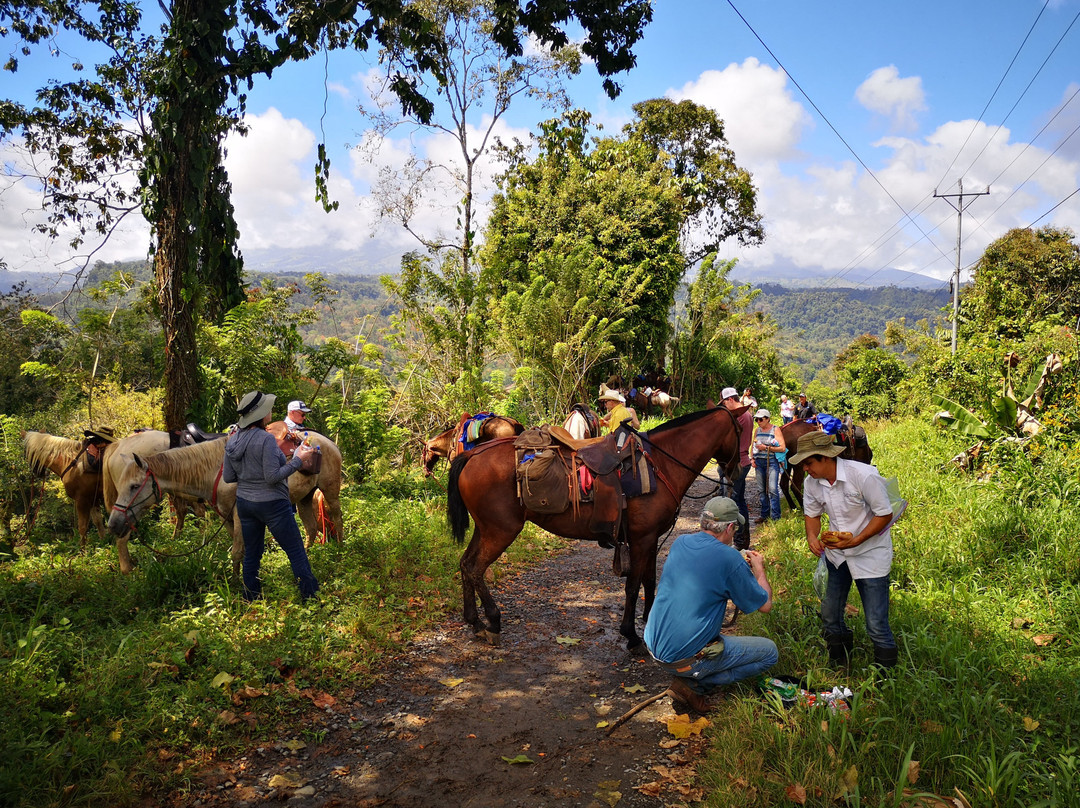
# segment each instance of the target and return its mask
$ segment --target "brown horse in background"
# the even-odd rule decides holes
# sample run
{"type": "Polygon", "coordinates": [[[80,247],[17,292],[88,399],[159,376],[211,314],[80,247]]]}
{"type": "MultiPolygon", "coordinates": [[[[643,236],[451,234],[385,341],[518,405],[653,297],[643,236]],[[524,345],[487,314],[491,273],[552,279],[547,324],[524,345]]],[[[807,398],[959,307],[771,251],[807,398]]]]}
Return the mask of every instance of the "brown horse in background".
{"type": "MultiPolygon", "coordinates": [[[[502,617],[484,579],[484,572],[518,536],[527,520],[560,537],[597,541],[600,537],[588,530],[594,505],[587,502],[558,514],[541,515],[524,508],[517,494],[514,441],[506,439],[491,442],[459,457],[451,466],[448,488],[448,518],[454,538],[461,544],[471,515],[474,523],[473,535],[460,561],[465,619],[477,633],[497,645],[502,617]],[[478,594],[488,624],[479,617],[476,603],[478,594]]],[[[683,496],[710,459],[716,458],[731,473],[738,462],[739,431],[735,416],[724,407],[687,414],[640,435],[657,471],[658,487],[653,493],[628,499],[623,519],[628,541],[631,567],[625,583],[625,602],[620,631],[632,649],[642,642],[636,630],[636,604],[642,584],[645,592],[644,617],[648,619],[655,593],[658,537],[673,526],[683,496]]]]}
{"type": "MultiPolygon", "coordinates": [[[[797,466],[787,463],[780,479],[780,486],[790,508],[802,507],[805,473],[801,465],[797,466]],[[793,500],[792,491],[795,496],[793,500]]],[[[847,429],[847,440],[840,440],[846,447],[839,457],[871,465],[873,452],[868,443],[861,445],[855,439],[855,428],[849,419],[847,429]]],[[[782,426],[781,431],[788,449],[788,457],[796,454],[797,440],[803,435],[820,429],[819,425],[803,420],[797,420],[782,426]]]]}
{"type": "MultiPolygon", "coordinates": [[[[440,458],[445,458],[451,463],[462,451],[461,438],[467,421],[472,417],[467,413],[463,413],[457,425],[426,441],[423,446],[422,461],[425,477],[430,477],[436,464],[440,458]]],[[[524,426],[514,419],[506,416],[494,416],[483,421],[476,443],[480,444],[498,438],[515,436],[524,431],[524,426]]]]}

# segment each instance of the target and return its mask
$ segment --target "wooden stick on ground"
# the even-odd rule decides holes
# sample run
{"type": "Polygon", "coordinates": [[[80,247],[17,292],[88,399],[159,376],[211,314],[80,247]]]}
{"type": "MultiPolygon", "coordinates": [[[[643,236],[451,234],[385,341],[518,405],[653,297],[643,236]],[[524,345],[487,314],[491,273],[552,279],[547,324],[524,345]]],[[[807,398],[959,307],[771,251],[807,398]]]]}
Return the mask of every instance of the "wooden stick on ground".
{"type": "Polygon", "coordinates": [[[666,696],[676,697],[669,688],[660,693],[652,696],[637,704],[615,721],[607,730],[606,735],[609,736],[620,726],[646,707],[666,696]]]}

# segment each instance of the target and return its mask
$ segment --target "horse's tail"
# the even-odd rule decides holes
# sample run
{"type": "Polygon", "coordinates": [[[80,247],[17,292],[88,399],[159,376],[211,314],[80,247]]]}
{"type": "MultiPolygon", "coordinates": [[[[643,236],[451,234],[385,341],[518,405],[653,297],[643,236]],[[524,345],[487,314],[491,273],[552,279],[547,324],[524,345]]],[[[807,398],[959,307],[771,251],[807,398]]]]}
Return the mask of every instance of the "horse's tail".
{"type": "Polygon", "coordinates": [[[469,512],[461,496],[459,488],[459,478],[462,470],[469,459],[468,453],[459,456],[452,462],[449,474],[447,487],[448,495],[447,519],[454,539],[459,544],[463,543],[466,530],[469,524],[469,512]]]}

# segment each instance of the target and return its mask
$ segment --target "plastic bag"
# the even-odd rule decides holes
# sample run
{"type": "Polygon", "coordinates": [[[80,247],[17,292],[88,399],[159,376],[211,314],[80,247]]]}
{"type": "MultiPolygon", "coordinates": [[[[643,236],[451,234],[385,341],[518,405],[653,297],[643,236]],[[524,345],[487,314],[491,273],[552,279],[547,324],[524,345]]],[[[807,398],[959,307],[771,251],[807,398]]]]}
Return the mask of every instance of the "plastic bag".
{"type": "Polygon", "coordinates": [[[890,500],[893,512],[893,516],[885,530],[889,530],[901,517],[904,513],[908,505],[907,500],[903,499],[900,494],[898,481],[896,477],[885,478],[886,491],[890,500]]]}
{"type": "Polygon", "coordinates": [[[823,552],[813,574],[813,587],[819,599],[824,599],[828,577],[828,572],[826,560],[824,552],[823,552]]]}

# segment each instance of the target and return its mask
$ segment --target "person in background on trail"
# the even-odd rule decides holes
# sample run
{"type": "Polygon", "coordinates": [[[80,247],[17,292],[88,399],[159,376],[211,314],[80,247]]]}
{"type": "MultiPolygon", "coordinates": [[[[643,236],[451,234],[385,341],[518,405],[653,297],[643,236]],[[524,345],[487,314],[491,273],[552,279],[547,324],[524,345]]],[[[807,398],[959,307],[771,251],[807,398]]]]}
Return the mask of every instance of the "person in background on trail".
{"type": "Polygon", "coordinates": [[[293,400],[288,404],[286,417],[284,423],[290,432],[304,429],[304,422],[306,414],[310,413],[311,409],[301,400],[293,400]]]}
{"type": "Polygon", "coordinates": [[[238,407],[238,429],[227,441],[221,478],[227,483],[237,483],[236,508],[240,521],[245,550],[242,566],[244,597],[249,601],[261,598],[262,588],[259,572],[265,548],[265,529],[269,528],[273,537],[286,553],[303,600],[307,600],[317,592],[319,584],[313,573],[294,514],[294,507],[290,501],[288,479],[314,451],[313,447],[302,444],[298,446],[291,460],[287,461],[273,436],[265,428],[270,421],[276,395],[252,391],[245,395],[238,407]]]}
{"type": "Polygon", "coordinates": [[[885,668],[896,666],[898,656],[897,645],[889,624],[889,580],[893,551],[889,527],[893,513],[885,482],[873,466],[837,457],[845,448],[834,444],[831,435],[816,431],[800,436],[790,463],[801,464],[806,474],[803,504],[806,537],[811,552],[820,558],[824,552],[828,573],[826,591],[821,603],[824,635],[831,663],[846,665],[853,647],[853,634],[845,623],[845,608],[853,579],[861,597],[867,631],[873,643],[875,664],[885,668]],[[829,532],[821,533],[821,516],[824,512],[829,518],[829,532]]]}
{"type": "Polygon", "coordinates": [[[671,545],[644,633],[644,642],[655,660],[674,675],[670,691],[699,714],[710,710],[706,696],[716,688],[763,673],[779,659],[776,644],[768,638],[731,635],[720,636],[729,598],[742,612],[770,612],[773,605],[772,589],[765,573],[762,554],[752,550],[738,551],[731,545],[743,519],[734,500],[717,496],[706,503],[700,518],[701,531],[679,536],[671,545]]]}
{"type": "Polygon", "coordinates": [[[770,422],[771,413],[766,409],[759,409],[754,415],[755,427],[752,451],[760,493],[760,515],[754,522],[759,525],[770,519],[778,520],[781,516],[780,495],[779,485],[781,454],[786,452],[786,444],[781,429],[770,422]]]}
{"type": "Polygon", "coordinates": [[[817,415],[818,411],[814,405],[808,401],[806,394],[804,392],[799,394],[799,401],[795,406],[794,415],[795,419],[802,420],[807,420],[817,415]]]}
{"type": "Polygon", "coordinates": [[[780,413],[782,421],[782,425],[786,425],[792,422],[795,418],[795,404],[785,395],[781,395],[780,402],[780,413]]]}
{"type": "Polygon", "coordinates": [[[607,389],[601,395],[599,400],[603,402],[607,414],[601,418],[602,425],[611,433],[615,432],[624,421],[629,421],[629,425],[636,429],[640,425],[634,409],[625,407],[625,399],[618,391],[607,389]]]}
{"type": "Polygon", "coordinates": [[[751,388],[747,387],[744,391],[742,396],[740,399],[740,404],[750,408],[755,411],[758,407],[758,401],[751,395],[751,388]]]}
{"type": "Polygon", "coordinates": [[[744,409],[742,414],[737,416],[737,421],[740,432],[739,456],[740,462],[737,470],[733,473],[732,486],[732,498],[737,505],[742,518],[738,527],[734,545],[739,550],[748,549],[750,545],[749,513],[745,495],[746,481],[752,462],[749,452],[754,430],[753,417],[750,410],[742,408],[736,388],[728,387],[721,391],[721,404],[730,410],[744,409]]]}

